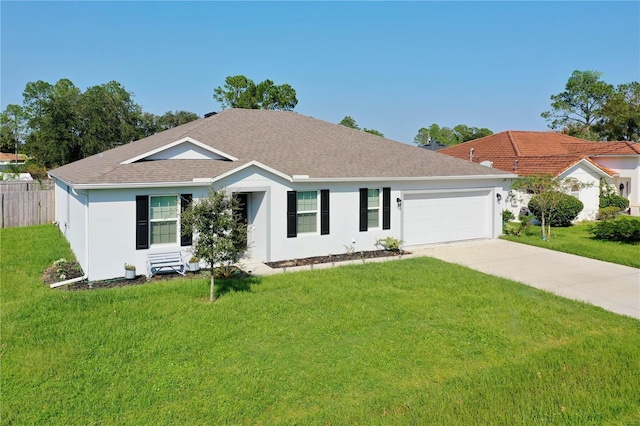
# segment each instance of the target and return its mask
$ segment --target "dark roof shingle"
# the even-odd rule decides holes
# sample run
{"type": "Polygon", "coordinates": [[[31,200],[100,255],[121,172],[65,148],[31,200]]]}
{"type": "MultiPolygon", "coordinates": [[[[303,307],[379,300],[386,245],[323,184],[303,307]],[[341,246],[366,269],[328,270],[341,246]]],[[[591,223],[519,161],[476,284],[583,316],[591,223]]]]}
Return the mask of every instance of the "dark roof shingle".
{"type": "Polygon", "coordinates": [[[255,160],[289,176],[304,175],[317,179],[421,177],[440,176],[444,177],[491,175],[504,174],[498,170],[463,161],[374,135],[291,112],[281,111],[230,109],[104,152],[53,170],[49,174],[73,184],[90,184],[164,182],[189,182],[197,178],[212,178],[255,160]],[[129,164],[123,162],[186,137],[190,138],[237,158],[239,161],[204,160],[174,160],[140,161],[129,164]]]}

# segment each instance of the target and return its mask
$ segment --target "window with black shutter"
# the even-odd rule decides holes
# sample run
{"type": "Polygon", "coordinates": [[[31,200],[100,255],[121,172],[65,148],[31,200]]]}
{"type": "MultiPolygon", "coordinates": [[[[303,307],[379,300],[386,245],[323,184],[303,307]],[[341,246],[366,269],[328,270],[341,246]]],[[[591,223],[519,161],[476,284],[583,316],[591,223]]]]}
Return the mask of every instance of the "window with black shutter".
{"type": "Polygon", "coordinates": [[[136,196],[136,248],[137,250],[149,248],[149,200],[148,196],[136,196]]]}
{"type": "MultiPolygon", "coordinates": [[[[181,232],[181,236],[180,240],[181,246],[191,246],[193,242],[193,235],[190,228],[189,230],[181,224],[180,228],[181,232]]],[[[192,194],[181,194],[180,196],[181,208],[181,212],[183,212],[189,208],[192,203],[192,194]]]]}

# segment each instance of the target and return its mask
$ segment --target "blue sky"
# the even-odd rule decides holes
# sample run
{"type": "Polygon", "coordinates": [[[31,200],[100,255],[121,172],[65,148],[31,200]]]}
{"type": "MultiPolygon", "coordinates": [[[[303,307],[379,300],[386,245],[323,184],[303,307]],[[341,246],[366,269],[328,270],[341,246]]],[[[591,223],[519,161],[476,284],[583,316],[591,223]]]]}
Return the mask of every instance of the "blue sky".
{"type": "Polygon", "coordinates": [[[392,139],[411,143],[419,128],[435,123],[450,127],[460,123],[494,130],[546,130],[548,125],[539,115],[550,107],[550,95],[560,93],[573,70],[601,70],[604,80],[614,85],[640,80],[640,2],[11,2],[0,2],[1,21],[1,108],[11,103],[22,103],[22,92],[28,82],[42,80],[52,83],[66,77],[81,89],[115,80],[135,94],[135,100],[146,111],[160,115],[169,110],[187,110],[200,114],[221,109],[212,97],[213,89],[224,84],[225,76],[243,74],[257,82],[268,79],[295,87],[299,102],[294,111],[334,123],[349,114],[363,127],[377,129],[392,139]]]}

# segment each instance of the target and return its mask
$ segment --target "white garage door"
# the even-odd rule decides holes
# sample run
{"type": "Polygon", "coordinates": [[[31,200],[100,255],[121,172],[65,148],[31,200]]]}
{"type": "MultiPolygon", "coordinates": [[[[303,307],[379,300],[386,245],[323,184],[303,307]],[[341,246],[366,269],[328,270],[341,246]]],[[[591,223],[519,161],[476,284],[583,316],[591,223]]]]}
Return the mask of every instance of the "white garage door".
{"type": "Polygon", "coordinates": [[[403,205],[403,239],[405,245],[415,245],[485,238],[490,238],[492,234],[492,210],[490,191],[469,191],[464,192],[405,194],[403,205]]]}

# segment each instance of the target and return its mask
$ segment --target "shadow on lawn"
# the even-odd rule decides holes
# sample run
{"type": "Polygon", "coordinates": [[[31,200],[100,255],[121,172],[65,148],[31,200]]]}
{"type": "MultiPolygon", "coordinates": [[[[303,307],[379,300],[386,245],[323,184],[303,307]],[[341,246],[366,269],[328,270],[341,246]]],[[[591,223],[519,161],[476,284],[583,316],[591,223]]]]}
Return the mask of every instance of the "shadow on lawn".
{"type": "Polygon", "coordinates": [[[250,292],[252,286],[259,284],[261,280],[259,277],[254,276],[248,275],[237,276],[226,278],[216,278],[215,282],[216,298],[231,292],[250,292]]]}

